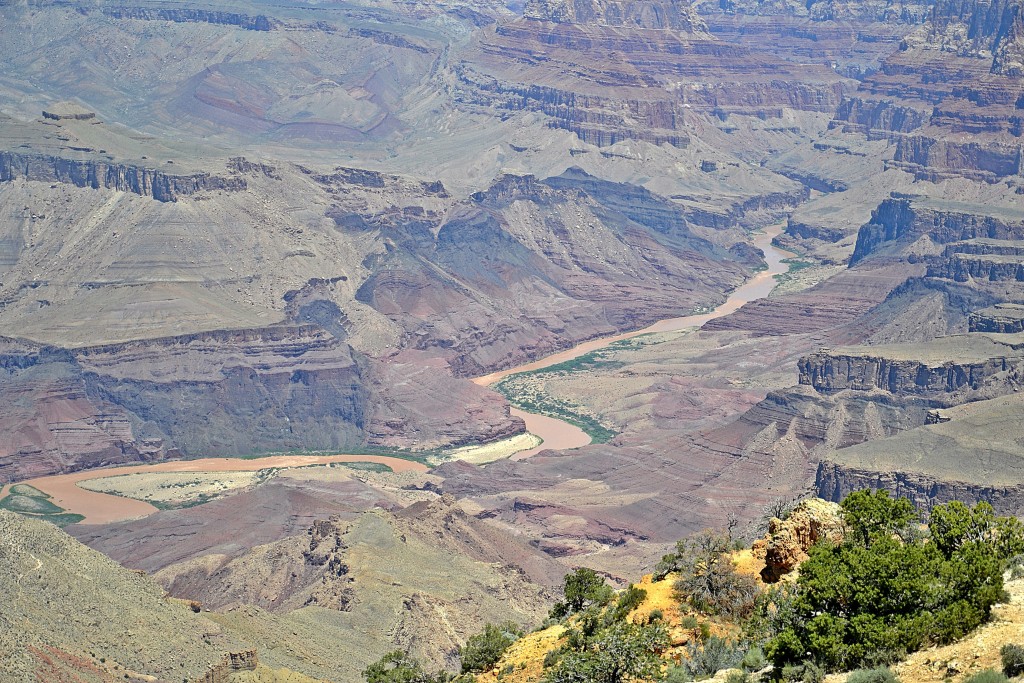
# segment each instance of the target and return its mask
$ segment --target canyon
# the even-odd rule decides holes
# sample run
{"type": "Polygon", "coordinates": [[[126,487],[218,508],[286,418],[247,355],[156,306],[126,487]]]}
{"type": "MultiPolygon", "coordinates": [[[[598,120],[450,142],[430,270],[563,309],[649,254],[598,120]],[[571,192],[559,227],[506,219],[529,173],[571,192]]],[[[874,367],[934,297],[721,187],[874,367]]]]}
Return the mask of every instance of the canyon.
{"type": "Polygon", "coordinates": [[[1024,190],[1021,185],[1022,15],[1016,0],[919,2],[610,0],[367,2],[289,7],[259,1],[109,4],[0,0],[0,278],[0,509],[0,519],[17,609],[5,618],[47,625],[0,642],[17,654],[1,675],[18,681],[73,673],[83,679],[356,680],[365,666],[397,646],[436,666],[456,667],[458,647],[487,623],[537,624],[567,570],[588,565],[618,585],[644,573],[680,538],[710,526],[760,538],[766,507],[815,495],[835,502],[860,487],[885,488],[926,509],[949,500],[988,501],[1002,514],[1024,511],[1019,430],[1024,362],[1024,190]],[[104,579],[80,597],[82,620],[38,622],[78,565],[104,579]],[[149,621],[117,595],[143,595],[149,621]],[[142,653],[121,647],[128,629],[146,643],[142,653]]]}

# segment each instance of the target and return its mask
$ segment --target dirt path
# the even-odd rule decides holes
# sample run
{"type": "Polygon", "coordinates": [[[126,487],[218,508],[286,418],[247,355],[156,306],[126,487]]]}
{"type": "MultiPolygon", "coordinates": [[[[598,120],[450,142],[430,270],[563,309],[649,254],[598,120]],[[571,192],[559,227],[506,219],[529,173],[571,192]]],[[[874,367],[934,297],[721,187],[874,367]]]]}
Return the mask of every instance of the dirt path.
{"type": "MultiPolygon", "coordinates": [[[[553,365],[575,359],[590,352],[603,348],[615,342],[651,333],[677,331],[692,327],[699,327],[711,320],[731,314],[747,303],[766,297],[777,284],[775,276],[788,272],[789,265],[782,261],[795,255],[773,247],[770,241],[783,230],[783,224],[778,224],[767,229],[754,240],[753,244],[764,251],[768,268],[758,273],[734,291],[724,303],[711,312],[663,320],[639,330],[597,339],[582,343],[571,349],[553,354],[542,359],[472,379],[479,386],[490,386],[513,374],[543,369],[553,365]]],[[[528,431],[543,439],[542,446],[515,454],[511,459],[520,460],[547,449],[563,450],[581,447],[591,443],[590,437],[578,427],[562,420],[513,408],[512,414],[524,418],[528,431]]]]}
{"type": "MultiPolygon", "coordinates": [[[[286,455],[250,459],[232,458],[212,458],[184,461],[173,461],[147,465],[139,465],[81,471],[68,474],[43,477],[17,483],[30,485],[51,496],[52,502],[69,512],[84,515],[84,524],[102,524],[147,516],[157,511],[156,507],[143,501],[87,490],[77,486],[78,482],[116,475],[159,472],[198,472],[253,471],[269,468],[282,468],[343,462],[367,462],[387,465],[396,472],[426,472],[429,468],[421,463],[387,456],[338,454],[326,456],[308,456],[286,455]]],[[[9,485],[0,490],[0,499],[7,494],[9,485]]]]}

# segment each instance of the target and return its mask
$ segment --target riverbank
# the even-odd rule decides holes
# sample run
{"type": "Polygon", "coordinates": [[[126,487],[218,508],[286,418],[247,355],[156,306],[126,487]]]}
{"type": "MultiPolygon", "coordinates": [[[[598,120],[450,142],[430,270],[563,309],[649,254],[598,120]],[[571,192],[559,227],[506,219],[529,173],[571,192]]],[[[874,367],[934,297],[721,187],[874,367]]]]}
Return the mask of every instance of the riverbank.
{"type": "MultiPolygon", "coordinates": [[[[77,483],[87,480],[129,474],[164,472],[247,472],[273,468],[297,467],[335,463],[373,463],[385,465],[396,472],[426,472],[430,468],[422,463],[388,456],[339,454],[323,456],[282,455],[257,458],[211,458],[183,461],[171,461],[152,464],[86,470],[65,474],[38,478],[18,483],[28,485],[48,495],[51,503],[63,509],[65,513],[82,515],[84,524],[101,524],[148,516],[159,510],[152,504],[130,498],[83,489],[77,483]]],[[[0,499],[7,497],[11,484],[0,489],[0,499]]]]}
{"type": "MultiPolygon", "coordinates": [[[[726,301],[712,311],[663,320],[638,330],[587,341],[567,350],[555,353],[535,361],[475,378],[474,382],[481,386],[493,386],[514,375],[541,372],[554,366],[570,362],[619,342],[654,333],[672,332],[701,327],[709,321],[731,314],[747,303],[767,297],[778,283],[778,277],[788,272],[794,254],[774,247],[771,241],[783,231],[785,225],[780,223],[755,236],[753,244],[764,252],[767,267],[731,293],[726,301]]],[[[524,418],[528,432],[542,439],[541,445],[511,456],[515,461],[527,458],[544,450],[564,450],[582,447],[591,443],[592,439],[580,426],[554,416],[530,412],[527,405],[517,405],[513,398],[506,396],[513,404],[512,414],[524,418]]]]}

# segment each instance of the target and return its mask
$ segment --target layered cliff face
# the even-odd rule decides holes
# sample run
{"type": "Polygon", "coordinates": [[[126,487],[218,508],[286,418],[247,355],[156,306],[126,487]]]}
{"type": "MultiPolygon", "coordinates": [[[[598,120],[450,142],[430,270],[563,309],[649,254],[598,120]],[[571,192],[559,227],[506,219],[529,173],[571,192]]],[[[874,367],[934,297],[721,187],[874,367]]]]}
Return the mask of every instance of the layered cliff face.
{"type": "Polygon", "coordinates": [[[130,19],[154,21],[168,21],[180,23],[194,22],[234,26],[253,31],[269,31],[281,23],[263,15],[249,15],[241,13],[185,8],[156,8],[124,6],[104,7],[100,11],[105,15],[117,19],[130,19]]]}
{"type": "Polygon", "coordinates": [[[833,500],[839,500],[850,492],[864,488],[884,488],[898,495],[910,498],[922,509],[954,500],[986,500],[1001,513],[1019,515],[1024,508],[1024,489],[1021,485],[1020,464],[1024,455],[1018,434],[1022,405],[1020,392],[1001,397],[937,411],[927,424],[890,438],[836,451],[820,464],[816,478],[818,494],[833,500]]]}
{"type": "Polygon", "coordinates": [[[694,3],[712,34],[724,42],[770,52],[789,61],[804,64],[811,62],[830,65],[840,74],[850,78],[861,79],[874,73],[898,46],[904,38],[927,20],[931,11],[930,3],[913,0],[898,3],[873,0],[862,2],[839,0],[754,2],[750,0],[705,0],[694,3]]]}
{"type": "Polygon", "coordinates": [[[472,45],[462,53],[458,71],[466,102],[504,109],[539,111],[550,117],[553,125],[575,132],[584,141],[603,146],[628,138],[683,147],[688,144],[687,117],[698,112],[721,116],[738,113],[778,118],[785,109],[833,112],[843,92],[843,80],[824,67],[793,65],[763,53],[717,41],[707,31],[707,26],[688,2],[580,2],[531,2],[522,19],[499,24],[493,33],[480,33],[472,45]]]}
{"type": "Polygon", "coordinates": [[[996,304],[995,306],[975,311],[970,315],[970,331],[1006,333],[1017,333],[1024,332],[1024,306],[1017,304],[996,304]]]}
{"type": "MultiPolygon", "coordinates": [[[[776,462],[815,467],[818,493],[835,500],[860,487],[883,487],[912,497],[926,507],[953,499],[988,500],[1010,513],[1020,509],[1021,496],[1015,485],[989,480],[996,460],[1014,472],[1019,444],[1003,438],[1024,377],[1024,342],[1018,334],[1019,305],[1024,295],[1017,273],[1024,246],[1024,219],[1011,197],[1000,196],[986,205],[898,194],[883,201],[860,229],[849,269],[805,293],[782,297],[774,303],[782,310],[789,299],[800,299],[809,306],[787,332],[826,330],[826,293],[843,282],[850,286],[882,272],[902,273],[869,308],[862,309],[855,322],[832,339],[855,338],[863,345],[834,347],[803,355],[798,362],[799,385],[772,391],[732,423],[705,435],[720,452],[771,454],[776,462]],[[969,457],[956,459],[955,450],[975,448],[969,457]]],[[[706,327],[754,330],[754,321],[770,316],[767,304],[760,302],[706,327]]],[[[783,330],[777,322],[766,327],[783,330]]]]}
{"type": "Polygon", "coordinates": [[[923,399],[930,406],[943,407],[1013,391],[1017,384],[1021,362],[1024,358],[1024,343],[1016,338],[978,334],[942,337],[932,342],[911,347],[899,345],[879,345],[849,353],[839,349],[802,358],[799,364],[800,383],[813,387],[818,393],[834,395],[847,390],[869,392],[880,391],[898,401],[902,399],[923,399]]]}
{"type": "Polygon", "coordinates": [[[874,345],[819,352],[800,360],[800,382],[826,400],[837,404],[874,406],[876,428],[861,439],[839,443],[823,455],[815,478],[819,494],[835,500],[860,487],[884,488],[914,500],[922,509],[952,500],[987,500],[1005,513],[1019,513],[1024,499],[1014,475],[1020,457],[1019,444],[1007,435],[1011,421],[1018,420],[1023,365],[1018,308],[1024,294],[1019,277],[1024,244],[1024,218],[1010,197],[984,206],[915,196],[896,196],[884,201],[860,230],[852,261],[858,267],[893,261],[925,265],[925,272],[899,289],[872,315],[879,323],[884,316],[921,307],[940,293],[947,301],[947,325],[922,324],[917,334],[891,322],[874,335],[874,345]]]}
{"type": "Polygon", "coordinates": [[[1001,0],[974,2],[959,0],[946,0],[936,3],[932,11],[928,28],[929,42],[938,45],[942,50],[955,53],[959,55],[993,59],[991,71],[1009,76],[1020,75],[1020,64],[1013,65],[1015,49],[1012,45],[1018,37],[1020,26],[1020,4],[1014,0],[1001,0]],[[1000,54],[1005,54],[1006,58],[1000,59],[1000,54]]]}
{"type": "Polygon", "coordinates": [[[839,110],[835,124],[848,130],[862,132],[871,137],[883,137],[897,144],[891,166],[910,172],[920,179],[938,180],[957,176],[990,183],[1018,175],[1020,168],[1020,137],[1022,130],[1019,104],[1021,93],[1020,5],[1016,1],[945,1],[936,3],[925,26],[901,44],[900,50],[887,59],[879,72],[867,78],[839,110]]]}
{"type": "Polygon", "coordinates": [[[521,431],[521,421],[509,417],[504,401],[467,382],[456,381],[439,369],[411,368],[374,361],[315,325],[205,333],[65,351],[10,341],[2,363],[6,371],[0,379],[7,394],[19,397],[0,418],[9,437],[0,456],[0,480],[13,480],[110,464],[156,460],[170,457],[300,450],[340,450],[370,446],[433,448],[499,438],[521,431]]]}
{"type": "Polygon", "coordinates": [[[851,261],[853,265],[871,256],[876,259],[887,254],[890,258],[906,256],[908,251],[918,256],[943,254],[947,260],[957,253],[975,255],[986,253],[1013,256],[1002,252],[1017,250],[1013,243],[1024,240],[1024,212],[1012,207],[982,206],[918,197],[901,197],[884,200],[872,213],[871,220],[860,228],[851,261]],[[973,244],[959,246],[940,247],[964,240],[973,240],[973,244]]]}
{"type": "Polygon", "coordinates": [[[653,29],[673,29],[687,33],[706,32],[707,28],[691,3],[686,0],[527,0],[522,16],[528,19],[547,22],[653,29]]]}
{"type": "Polygon", "coordinates": [[[214,190],[237,191],[247,187],[243,177],[219,177],[205,173],[185,176],[170,174],[152,169],[88,159],[77,159],[0,151],[0,182],[22,179],[30,181],[68,183],[78,187],[105,188],[142,195],[163,202],[176,201],[178,197],[214,190]]]}

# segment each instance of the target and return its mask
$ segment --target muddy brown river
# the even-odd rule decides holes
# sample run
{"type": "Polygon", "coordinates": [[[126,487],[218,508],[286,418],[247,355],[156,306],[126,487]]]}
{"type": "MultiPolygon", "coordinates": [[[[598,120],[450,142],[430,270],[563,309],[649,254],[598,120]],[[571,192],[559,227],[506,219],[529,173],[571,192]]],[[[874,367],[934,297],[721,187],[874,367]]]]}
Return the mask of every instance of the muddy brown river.
{"type": "MultiPolygon", "coordinates": [[[[171,461],[148,465],[138,465],[88,470],[39,478],[17,483],[27,484],[51,496],[51,502],[71,513],[77,513],[85,517],[82,523],[101,524],[147,516],[157,511],[156,507],[146,502],[130,498],[86,490],[76,485],[81,481],[125,474],[164,472],[222,472],[255,471],[270,468],[282,468],[345,462],[368,462],[386,465],[396,472],[414,471],[425,472],[429,467],[418,462],[387,456],[338,454],[326,456],[281,455],[247,459],[239,458],[211,458],[183,461],[171,461]]],[[[9,486],[0,490],[0,498],[6,495],[9,486]]]]}
{"type": "MultiPolygon", "coordinates": [[[[735,290],[725,302],[711,312],[662,320],[643,329],[584,342],[570,349],[553,354],[542,359],[475,378],[474,382],[482,386],[490,386],[513,374],[543,369],[559,363],[575,359],[590,352],[604,348],[614,342],[652,333],[676,331],[704,325],[707,321],[728,315],[747,303],[766,297],[777,284],[776,276],[786,273],[790,266],[783,262],[795,254],[775,248],[770,241],[782,231],[784,225],[780,224],[771,227],[754,237],[753,244],[764,251],[767,267],[735,290]]],[[[523,418],[528,431],[544,440],[538,447],[515,454],[512,459],[519,460],[548,449],[558,450],[576,448],[589,444],[591,439],[582,429],[562,420],[513,408],[512,414],[523,418]]]]}
{"type": "MultiPolygon", "coordinates": [[[[385,456],[339,454],[327,456],[282,455],[251,459],[231,458],[211,458],[90,470],[23,481],[51,496],[52,502],[69,512],[83,515],[86,523],[100,524],[147,516],[157,511],[153,505],[139,500],[86,490],[77,485],[80,481],[124,474],[163,472],[204,472],[243,471],[345,462],[369,462],[387,465],[397,472],[413,471],[424,472],[429,468],[418,462],[385,456]]],[[[650,333],[675,331],[700,326],[710,320],[727,315],[747,303],[767,296],[776,284],[775,276],[786,272],[789,266],[782,261],[793,254],[773,248],[770,241],[783,230],[779,224],[756,236],[753,243],[764,251],[768,268],[760,272],[733,292],[723,304],[711,312],[663,320],[640,330],[592,340],[542,359],[473,379],[479,386],[491,385],[512,374],[546,368],[605,347],[614,342],[650,333]]],[[[581,447],[590,443],[590,437],[579,427],[558,419],[513,408],[512,414],[524,419],[527,430],[543,439],[541,446],[514,454],[513,459],[527,458],[543,450],[563,450],[581,447]]],[[[7,494],[7,486],[0,490],[0,498],[7,494]]]]}

